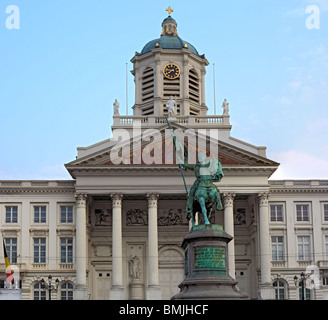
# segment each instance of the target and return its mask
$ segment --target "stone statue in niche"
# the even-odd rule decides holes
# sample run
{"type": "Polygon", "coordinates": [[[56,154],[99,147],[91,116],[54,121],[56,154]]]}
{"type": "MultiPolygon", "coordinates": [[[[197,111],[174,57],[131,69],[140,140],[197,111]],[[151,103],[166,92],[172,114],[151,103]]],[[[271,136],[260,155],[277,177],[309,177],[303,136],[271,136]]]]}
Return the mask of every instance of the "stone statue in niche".
{"type": "Polygon", "coordinates": [[[102,209],[95,209],[95,215],[96,219],[95,226],[106,226],[110,225],[110,222],[111,210],[107,209],[106,210],[102,209]]]}
{"type": "Polygon", "coordinates": [[[130,255],[129,260],[130,272],[130,276],[131,276],[133,280],[138,279],[140,279],[141,273],[141,265],[140,260],[138,256],[134,256],[130,255]]]}
{"type": "Polygon", "coordinates": [[[145,212],[145,211],[138,209],[131,209],[127,211],[126,216],[126,225],[130,226],[135,225],[147,225],[147,215],[145,212]]]}

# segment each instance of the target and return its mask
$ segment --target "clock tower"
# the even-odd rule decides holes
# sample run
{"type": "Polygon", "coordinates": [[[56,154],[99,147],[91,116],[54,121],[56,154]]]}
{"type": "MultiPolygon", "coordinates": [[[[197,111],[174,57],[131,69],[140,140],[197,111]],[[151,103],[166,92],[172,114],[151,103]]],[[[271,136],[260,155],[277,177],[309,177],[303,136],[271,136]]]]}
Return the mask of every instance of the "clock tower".
{"type": "Polygon", "coordinates": [[[134,75],[135,87],[135,103],[133,107],[135,116],[163,116],[167,115],[166,103],[172,96],[176,102],[176,116],[202,115],[206,115],[208,109],[205,102],[205,68],[209,63],[203,54],[201,56],[193,45],[178,36],[177,23],[171,16],[172,9],[169,7],[167,10],[169,14],[162,23],[162,31],[160,37],[149,42],[145,45],[140,53],[136,52],[131,61],[134,67],[132,73],[134,75]]]}

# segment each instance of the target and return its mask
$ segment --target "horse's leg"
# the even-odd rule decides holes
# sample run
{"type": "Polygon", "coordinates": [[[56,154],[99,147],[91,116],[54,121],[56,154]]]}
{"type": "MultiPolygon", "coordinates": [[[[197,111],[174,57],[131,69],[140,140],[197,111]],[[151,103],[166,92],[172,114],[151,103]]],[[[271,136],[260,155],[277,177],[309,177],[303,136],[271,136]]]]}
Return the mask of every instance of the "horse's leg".
{"type": "Polygon", "coordinates": [[[205,204],[205,201],[203,197],[202,197],[200,198],[199,199],[199,203],[201,207],[204,218],[204,224],[209,225],[210,223],[207,216],[207,212],[205,204]]]}

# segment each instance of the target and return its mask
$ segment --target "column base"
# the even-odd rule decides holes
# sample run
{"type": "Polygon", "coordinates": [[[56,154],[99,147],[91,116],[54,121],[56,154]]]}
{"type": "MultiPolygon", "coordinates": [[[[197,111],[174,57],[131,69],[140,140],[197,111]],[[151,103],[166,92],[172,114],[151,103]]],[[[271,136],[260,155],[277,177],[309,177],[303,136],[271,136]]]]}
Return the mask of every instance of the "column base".
{"type": "Polygon", "coordinates": [[[73,299],[76,300],[89,300],[89,292],[87,286],[81,285],[75,285],[74,289],[73,290],[73,299]]]}
{"type": "Polygon", "coordinates": [[[259,299],[266,300],[274,300],[275,298],[275,292],[273,287],[269,284],[260,284],[258,288],[258,291],[259,299]]]}
{"type": "Polygon", "coordinates": [[[148,287],[146,291],[146,300],[161,300],[161,288],[158,286],[151,286],[153,287],[148,287]]]}
{"type": "Polygon", "coordinates": [[[112,287],[110,290],[110,300],[125,300],[124,289],[123,287],[112,287]]]}

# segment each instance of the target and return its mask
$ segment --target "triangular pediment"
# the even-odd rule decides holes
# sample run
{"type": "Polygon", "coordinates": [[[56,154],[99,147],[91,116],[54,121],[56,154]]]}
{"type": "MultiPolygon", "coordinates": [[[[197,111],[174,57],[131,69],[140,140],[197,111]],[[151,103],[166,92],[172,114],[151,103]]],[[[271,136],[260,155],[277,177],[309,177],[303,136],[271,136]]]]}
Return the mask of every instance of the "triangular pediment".
{"type": "MultiPolygon", "coordinates": [[[[81,168],[103,168],[131,166],[143,166],[147,165],[151,168],[159,168],[162,166],[176,166],[177,164],[171,131],[168,128],[168,126],[163,126],[157,130],[153,129],[144,131],[140,135],[132,136],[127,139],[119,139],[114,135],[112,139],[119,141],[111,146],[99,151],[66,164],[66,169],[71,170],[81,168]]],[[[262,156],[248,151],[207,135],[205,131],[200,132],[186,128],[178,124],[172,124],[172,128],[190,154],[190,162],[193,163],[198,152],[202,151],[210,158],[214,153],[220,158],[223,167],[235,166],[239,167],[278,167],[279,164],[262,156]]]]}

